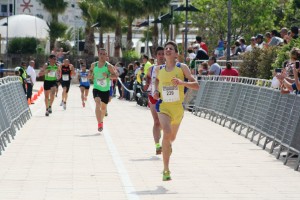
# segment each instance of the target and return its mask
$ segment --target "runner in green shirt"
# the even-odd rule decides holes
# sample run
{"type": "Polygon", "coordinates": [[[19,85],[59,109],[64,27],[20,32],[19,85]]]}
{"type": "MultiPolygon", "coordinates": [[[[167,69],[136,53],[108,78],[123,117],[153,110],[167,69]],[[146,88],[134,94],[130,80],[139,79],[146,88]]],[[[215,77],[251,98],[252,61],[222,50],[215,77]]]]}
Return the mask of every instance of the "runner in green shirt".
{"type": "Polygon", "coordinates": [[[92,63],[89,72],[89,78],[94,81],[92,82],[94,83],[93,96],[96,104],[95,111],[96,117],[98,124],[98,130],[100,133],[103,129],[103,119],[106,113],[107,105],[109,101],[109,98],[111,79],[116,79],[118,76],[118,74],[114,67],[110,63],[106,61],[107,57],[107,53],[105,49],[102,48],[98,50],[99,61],[92,63]]]}
{"type": "Polygon", "coordinates": [[[56,63],[56,56],[53,54],[51,54],[47,63],[44,64],[43,68],[40,73],[39,76],[41,76],[45,75],[44,82],[44,87],[45,101],[46,111],[45,115],[48,116],[52,113],[52,105],[54,100],[56,88],[57,86],[57,75],[61,74],[59,69],[56,63]],[[50,102],[49,100],[50,98],[50,102]]]}

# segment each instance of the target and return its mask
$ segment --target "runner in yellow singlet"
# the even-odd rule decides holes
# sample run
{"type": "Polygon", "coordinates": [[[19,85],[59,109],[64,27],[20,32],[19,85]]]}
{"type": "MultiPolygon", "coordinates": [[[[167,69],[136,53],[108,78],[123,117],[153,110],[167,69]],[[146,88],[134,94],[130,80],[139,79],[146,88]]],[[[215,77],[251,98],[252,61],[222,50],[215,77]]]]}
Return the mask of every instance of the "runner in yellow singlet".
{"type": "Polygon", "coordinates": [[[164,169],[163,170],[163,181],[171,180],[169,165],[170,157],[172,152],[172,148],[171,146],[175,139],[182,119],[183,117],[184,109],[182,104],[184,100],[184,87],[192,89],[197,90],[199,89],[199,85],[195,78],[192,76],[190,71],[187,65],[180,63],[176,62],[178,55],[178,48],[175,42],[170,41],[165,44],[164,49],[164,53],[166,60],[166,64],[156,69],[156,77],[155,90],[153,95],[154,99],[158,99],[158,102],[156,104],[156,108],[161,126],[163,130],[162,148],[164,169]],[[185,81],[185,77],[189,81],[187,82],[185,81]]]}

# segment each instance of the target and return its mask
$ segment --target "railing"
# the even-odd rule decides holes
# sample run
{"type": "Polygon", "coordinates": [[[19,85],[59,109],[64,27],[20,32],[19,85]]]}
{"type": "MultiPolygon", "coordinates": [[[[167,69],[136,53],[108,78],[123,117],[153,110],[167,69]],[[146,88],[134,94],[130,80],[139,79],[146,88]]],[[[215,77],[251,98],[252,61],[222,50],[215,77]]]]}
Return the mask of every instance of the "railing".
{"type": "Polygon", "coordinates": [[[256,144],[258,145],[263,141],[262,146],[264,150],[270,142],[270,153],[276,152],[276,158],[278,159],[283,151],[287,151],[287,155],[284,160],[285,165],[293,155],[299,155],[294,169],[298,171],[300,160],[300,97],[292,94],[281,94],[279,90],[271,88],[271,81],[267,80],[255,79],[240,77],[210,77],[202,76],[200,82],[200,90],[194,96],[189,104],[193,106],[193,114],[209,119],[214,122],[227,127],[253,141],[256,136],[256,144]]]}
{"type": "Polygon", "coordinates": [[[6,149],[7,143],[10,143],[12,137],[13,140],[16,133],[16,129],[20,129],[26,122],[31,116],[31,112],[27,103],[25,94],[22,86],[19,80],[19,77],[14,76],[14,77],[10,76],[10,77],[1,78],[0,81],[0,153],[6,149]]]}

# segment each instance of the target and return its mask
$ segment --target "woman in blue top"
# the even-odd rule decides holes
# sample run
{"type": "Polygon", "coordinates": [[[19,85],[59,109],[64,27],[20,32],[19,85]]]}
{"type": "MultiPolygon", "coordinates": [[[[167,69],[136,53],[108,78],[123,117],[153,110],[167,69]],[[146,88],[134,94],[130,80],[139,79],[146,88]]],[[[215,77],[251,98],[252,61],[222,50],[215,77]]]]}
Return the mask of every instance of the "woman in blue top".
{"type": "Polygon", "coordinates": [[[79,78],[81,95],[82,102],[82,106],[85,107],[85,102],[87,99],[89,91],[90,85],[90,81],[88,77],[88,69],[87,71],[86,66],[87,65],[83,64],[82,63],[81,68],[79,75],[79,78]]]}

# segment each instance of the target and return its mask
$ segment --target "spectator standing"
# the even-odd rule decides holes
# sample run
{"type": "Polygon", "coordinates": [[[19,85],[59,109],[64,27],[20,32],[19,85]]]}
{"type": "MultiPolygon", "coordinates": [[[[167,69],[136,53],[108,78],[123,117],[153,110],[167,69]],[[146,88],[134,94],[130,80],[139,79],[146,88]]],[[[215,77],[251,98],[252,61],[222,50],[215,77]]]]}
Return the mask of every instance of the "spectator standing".
{"type": "Polygon", "coordinates": [[[26,87],[27,83],[26,81],[27,75],[26,71],[25,67],[26,69],[26,64],[25,62],[21,62],[21,65],[19,69],[19,74],[22,80],[22,84],[25,94],[27,94],[26,87]]]}
{"type": "Polygon", "coordinates": [[[61,48],[60,49],[57,53],[56,55],[57,59],[58,62],[63,63],[63,62],[65,55],[69,54],[69,50],[68,52],[64,52],[64,50],[65,49],[61,48]]]}
{"type": "Polygon", "coordinates": [[[188,61],[192,61],[196,56],[196,55],[194,51],[193,47],[189,47],[187,52],[188,52],[187,62],[188,61]]]}
{"type": "Polygon", "coordinates": [[[196,43],[198,43],[202,49],[206,52],[207,55],[208,53],[208,48],[206,44],[206,42],[205,44],[202,40],[202,37],[200,36],[196,36],[196,43]]]}
{"type": "Polygon", "coordinates": [[[216,57],[217,57],[219,58],[224,56],[225,45],[225,41],[224,43],[223,38],[221,34],[220,34],[218,42],[217,47],[214,53],[216,57]]]}
{"type": "Polygon", "coordinates": [[[1,79],[4,75],[4,70],[3,72],[4,68],[4,65],[3,60],[0,60],[0,77],[1,79]]]}
{"type": "Polygon", "coordinates": [[[292,39],[296,39],[300,36],[298,36],[299,31],[298,27],[294,26],[292,27],[291,28],[290,38],[292,39]]]}
{"type": "Polygon", "coordinates": [[[220,66],[217,62],[217,61],[216,57],[212,56],[213,57],[210,57],[208,61],[208,65],[210,66],[208,73],[208,75],[220,75],[222,70],[220,66]]]}
{"type": "Polygon", "coordinates": [[[28,78],[26,79],[27,83],[27,100],[31,99],[30,100],[31,104],[34,104],[31,102],[33,87],[36,82],[36,73],[34,69],[35,65],[35,61],[33,60],[32,59],[29,63],[28,67],[27,67],[26,71],[28,78]]]}
{"type": "Polygon", "coordinates": [[[282,38],[278,37],[281,35],[276,31],[278,30],[272,30],[270,34],[271,36],[271,38],[268,44],[268,46],[277,46],[283,44],[283,42],[284,42],[282,38]]]}
{"type": "Polygon", "coordinates": [[[241,53],[243,52],[241,48],[240,42],[238,41],[235,42],[235,47],[234,51],[233,56],[237,56],[241,53]]]}
{"type": "Polygon", "coordinates": [[[226,68],[222,70],[221,75],[222,76],[239,76],[239,74],[237,70],[233,68],[232,67],[232,62],[228,61],[230,62],[226,62],[226,68]]]}
{"type": "Polygon", "coordinates": [[[296,61],[297,61],[300,54],[300,49],[294,47],[290,52],[290,56],[289,60],[284,63],[284,67],[281,73],[276,74],[276,78],[280,81],[281,85],[283,82],[283,80],[287,81],[291,83],[295,82],[294,81],[294,65],[296,61]]]}
{"type": "Polygon", "coordinates": [[[262,34],[258,34],[256,37],[256,39],[257,47],[262,49],[264,47],[265,43],[263,40],[264,40],[264,38],[262,34]]]}
{"type": "Polygon", "coordinates": [[[145,74],[147,74],[148,70],[152,65],[150,61],[149,62],[149,57],[148,56],[144,54],[143,57],[144,71],[145,74]]]}
{"type": "Polygon", "coordinates": [[[195,61],[198,60],[208,60],[209,58],[209,57],[205,50],[201,48],[199,44],[197,43],[193,45],[193,47],[196,53],[196,56],[193,61],[194,62],[194,66],[192,63],[191,66],[191,70],[192,74],[195,74],[195,61]]]}
{"type": "Polygon", "coordinates": [[[136,61],[134,63],[134,76],[136,77],[138,72],[140,69],[140,62],[136,61]]]}
{"type": "Polygon", "coordinates": [[[118,89],[119,93],[119,95],[120,95],[118,99],[122,99],[123,97],[122,87],[122,83],[124,83],[124,78],[122,81],[122,77],[125,77],[126,76],[124,68],[124,64],[121,62],[120,62],[116,64],[117,68],[117,69],[119,76],[120,79],[118,79],[117,84],[118,89]],[[122,75],[125,74],[125,76],[122,75]]]}
{"type": "Polygon", "coordinates": [[[300,69],[298,65],[298,67],[294,66],[293,69],[294,81],[292,82],[289,80],[288,80],[285,78],[283,82],[284,87],[281,88],[281,93],[286,94],[284,93],[288,93],[295,92],[297,94],[299,94],[300,88],[300,79],[299,81],[300,73],[300,69]]]}
{"type": "Polygon", "coordinates": [[[256,41],[255,37],[251,37],[250,44],[251,45],[248,45],[245,51],[246,52],[251,52],[256,46],[256,41]]]}
{"type": "Polygon", "coordinates": [[[288,34],[288,29],[284,27],[285,28],[282,28],[280,32],[280,36],[284,41],[285,44],[289,43],[290,39],[289,35],[288,34]]]}
{"type": "Polygon", "coordinates": [[[239,40],[241,51],[241,52],[245,52],[246,48],[247,47],[246,42],[244,38],[240,38],[239,40]]]}
{"type": "Polygon", "coordinates": [[[209,71],[208,73],[208,63],[206,62],[205,62],[201,63],[201,64],[198,68],[198,74],[201,75],[208,75],[209,71]]]}

